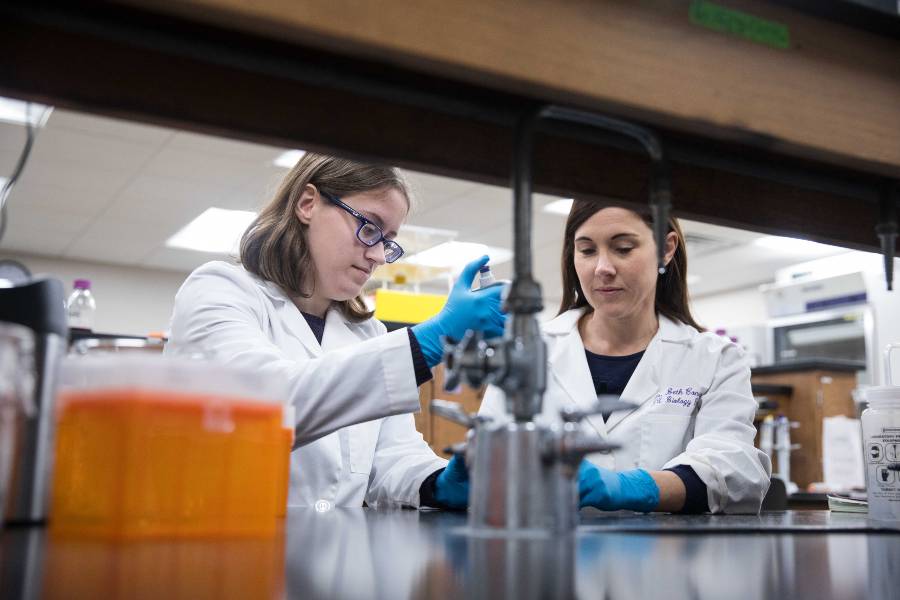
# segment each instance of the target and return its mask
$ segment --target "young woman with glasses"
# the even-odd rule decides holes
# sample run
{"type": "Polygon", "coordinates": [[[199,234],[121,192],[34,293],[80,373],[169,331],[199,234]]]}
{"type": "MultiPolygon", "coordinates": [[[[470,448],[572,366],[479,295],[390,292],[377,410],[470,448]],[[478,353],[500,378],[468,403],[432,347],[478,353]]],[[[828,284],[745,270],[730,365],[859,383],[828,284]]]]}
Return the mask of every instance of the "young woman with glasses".
{"type": "Polygon", "coordinates": [[[461,460],[437,458],[416,430],[412,413],[419,409],[418,386],[428,380],[442,356],[442,336],[460,339],[467,329],[481,330],[488,336],[502,335],[505,317],[500,308],[501,286],[477,293],[469,291],[475,276],[488,257],[472,262],[464,269],[441,312],[428,322],[388,333],[362,301],[361,292],[377,266],[399,260],[404,251],[394,239],[410,208],[410,192],[396,169],[307,153],[287,175],[274,197],[245,232],[240,245],[240,266],[218,261],[205,264],[190,274],[176,296],[167,353],[206,349],[225,362],[245,366],[286,382],[292,392],[286,400],[294,407],[296,440],[291,459],[290,506],[355,506],[380,504],[464,508],[468,497],[468,475],[461,460]]]}

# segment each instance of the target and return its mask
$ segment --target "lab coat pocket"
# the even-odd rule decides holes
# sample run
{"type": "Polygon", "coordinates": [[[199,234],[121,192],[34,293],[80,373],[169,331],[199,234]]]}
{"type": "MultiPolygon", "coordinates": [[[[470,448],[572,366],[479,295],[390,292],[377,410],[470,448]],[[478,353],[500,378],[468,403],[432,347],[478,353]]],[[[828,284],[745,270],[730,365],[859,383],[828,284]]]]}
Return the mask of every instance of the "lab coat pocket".
{"type": "Polygon", "coordinates": [[[352,473],[369,474],[372,467],[381,421],[380,420],[353,425],[348,428],[348,438],[350,470],[352,473]]]}
{"type": "Polygon", "coordinates": [[[641,448],[638,466],[648,470],[660,470],[664,464],[685,450],[687,443],[691,438],[693,430],[693,417],[689,415],[665,414],[649,414],[644,417],[641,429],[641,448]]]}

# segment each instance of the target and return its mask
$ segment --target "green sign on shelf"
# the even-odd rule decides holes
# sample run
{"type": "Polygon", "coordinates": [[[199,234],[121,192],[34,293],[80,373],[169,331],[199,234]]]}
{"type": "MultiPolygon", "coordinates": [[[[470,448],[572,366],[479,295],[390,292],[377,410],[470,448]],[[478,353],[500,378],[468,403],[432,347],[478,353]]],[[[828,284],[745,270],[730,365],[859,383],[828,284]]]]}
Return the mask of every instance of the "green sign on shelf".
{"type": "Polygon", "coordinates": [[[743,12],[726,8],[715,3],[703,0],[694,0],[691,4],[689,12],[690,21],[694,24],[720,32],[744,38],[754,42],[781,49],[790,49],[790,36],[788,27],[784,24],[759,18],[743,12]]]}

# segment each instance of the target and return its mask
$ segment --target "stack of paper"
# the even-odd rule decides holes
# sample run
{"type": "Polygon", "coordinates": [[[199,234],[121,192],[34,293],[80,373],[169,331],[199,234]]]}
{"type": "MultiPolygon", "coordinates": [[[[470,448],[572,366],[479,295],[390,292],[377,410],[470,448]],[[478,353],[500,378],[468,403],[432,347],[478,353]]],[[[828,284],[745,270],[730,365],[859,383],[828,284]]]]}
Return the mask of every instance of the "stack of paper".
{"type": "Polygon", "coordinates": [[[833,512],[868,513],[868,504],[864,493],[861,494],[852,494],[848,496],[833,494],[827,495],[829,510],[833,512]]]}

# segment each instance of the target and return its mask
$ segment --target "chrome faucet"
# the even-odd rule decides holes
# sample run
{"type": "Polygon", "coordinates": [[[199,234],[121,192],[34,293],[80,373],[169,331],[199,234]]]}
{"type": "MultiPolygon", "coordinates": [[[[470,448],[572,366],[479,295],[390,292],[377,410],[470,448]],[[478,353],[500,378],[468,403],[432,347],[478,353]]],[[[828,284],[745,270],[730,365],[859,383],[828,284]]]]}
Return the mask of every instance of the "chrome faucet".
{"type": "Polygon", "coordinates": [[[537,418],[542,412],[547,373],[546,347],[536,315],[543,309],[540,285],[532,275],[531,236],[532,200],[531,164],[534,133],[541,121],[557,120],[610,130],[636,139],[649,153],[653,163],[650,190],[650,206],[658,249],[658,264],[661,274],[665,268],[662,258],[671,200],[667,165],[658,139],[650,131],[627,122],[561,107],[548,106],[526,113],[517,124],[512,181],[514,192],[514,276],[503,305],[509,316],[503,338],[486,340],[479,332],[468,331],[461,341],[448,340],[445,346],[445,386],[449,390],[464,382],[474,388],[493,383],[504,392],[507,419],[466,414],[457,403],[433,399],[431,412],[469,428],[467,442],[451,448],[455,453],[464,454],[471,478],[469,524],[473,530],[504,533],[541,532],[569,532],[577,523],[578,499],[576,477],[579,464],[586,454],[611,451],[619,447],[584,429],[580,422],[588,415],[635,408],[613,396],[601,396],[589,410],[562,410],[558,422],[546,423],[537,418]]]}

